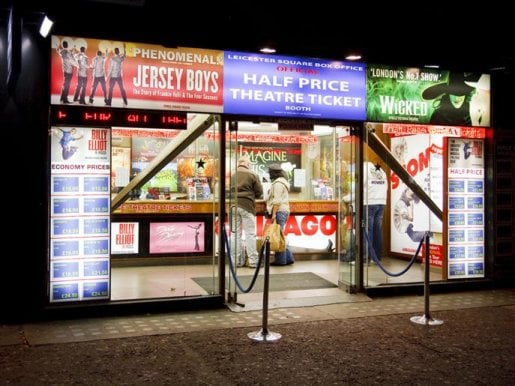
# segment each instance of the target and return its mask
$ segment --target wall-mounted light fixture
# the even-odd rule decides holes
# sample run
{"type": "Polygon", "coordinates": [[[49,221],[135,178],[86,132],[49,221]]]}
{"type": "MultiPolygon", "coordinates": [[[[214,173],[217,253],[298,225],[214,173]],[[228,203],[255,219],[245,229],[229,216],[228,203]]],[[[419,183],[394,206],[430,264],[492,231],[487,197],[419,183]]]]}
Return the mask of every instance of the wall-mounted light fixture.
{"type": "Polygon", "coordinates": [[[54,23],[51,19],[49,19],[47,15],[44,15],[44,17],[40,26],[39,32],[42,37],[47,37],[54,23]]]}

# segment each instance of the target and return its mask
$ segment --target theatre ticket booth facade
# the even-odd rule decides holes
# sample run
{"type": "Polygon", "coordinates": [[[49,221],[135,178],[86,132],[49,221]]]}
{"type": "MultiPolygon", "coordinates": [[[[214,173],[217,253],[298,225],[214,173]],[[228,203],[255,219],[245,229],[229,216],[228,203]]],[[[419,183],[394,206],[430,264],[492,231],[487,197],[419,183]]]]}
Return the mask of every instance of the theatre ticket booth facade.
{"type": "MultiPolygon", "coordinates": [[[[205,306],[235,301],[244,294],[236,284],[238,278],[256,273],[248,267],[229,269],[228,244],[233,236],[229,213],[237,201],[229,194],[238,156],[248,155],[267,192],[270,183],[267,166],[278,162],[289,176],[291,214],[284,232],[297,261],[290,267],[273,267],[271,274],[311,273],[333,285],[331,290],[355,292],[422,284],[424,249],[404,228],[430,234],[431,281],[438,282],[468,282],[487,278],[485,209],[485,160],[490,108],[488,75],[469,73],[465,85],[467,105],[483,110],[464,124],[431,120],[441,101],[423,99],[425,89],[447,85],[455,74],[443,71],[375,66],[358,63],[189,48],[170,49],[150,44],[52,36],[49,157],[48,310],[91,304],[98,308],[132,304],[205,306]],[[64,82],[61,56],[64,40],[74,56],[83,48],[90,61],[99,55],[108,70],[116,47],[123,57],[123,87],[107,78],[106,93],[88,77],[86,87],[89,103],[63,103],[62,92],[64,82]],[[389,189],[382,231],[384,252],[380,259],[371,257],[367,240],[368,213],[364,207],[362,164],[369,160],[387,171],[389,189]],[[409,188],[420,197],[409,224],[399,216],[401,193],[409,188]]],[[[256,225],[259,246],[266,222],[263,199],[257,201],[256,225]]],[[[70,99],[79,82],[76,73],[70,81],[70,99]]]]}

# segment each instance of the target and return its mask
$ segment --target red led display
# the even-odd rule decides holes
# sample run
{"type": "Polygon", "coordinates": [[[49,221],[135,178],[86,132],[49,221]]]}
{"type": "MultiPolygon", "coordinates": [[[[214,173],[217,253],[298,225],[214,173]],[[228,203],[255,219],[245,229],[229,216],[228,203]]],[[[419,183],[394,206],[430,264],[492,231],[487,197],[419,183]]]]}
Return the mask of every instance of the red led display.
{"type": "Polygon", "coordinates": [[[113,108],[91,107],[62,105],[60,106],[51,106],[51,124],[56,125],[93,126],[91,125],[104,126],[138,127],[145,128],[160,128],[177,129],[182,130],[187,128],[187,114],[184,112],[174,112],[154,110],[121,109],[113,108]]]}

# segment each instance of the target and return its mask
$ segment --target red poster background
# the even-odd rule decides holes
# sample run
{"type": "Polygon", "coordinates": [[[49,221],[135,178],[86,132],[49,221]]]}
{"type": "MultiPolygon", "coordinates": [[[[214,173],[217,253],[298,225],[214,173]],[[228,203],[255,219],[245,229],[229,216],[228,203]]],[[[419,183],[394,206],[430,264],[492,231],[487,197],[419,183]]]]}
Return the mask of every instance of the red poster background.
{"type": "MultiPolygon", "coordinates": [[[[150,109],[207,112],[223,112],[223,51],[181,47],[177,48],[167,48],[162,46],[128,42],[56,36],[52,36],[51,67],[51,104],[60,104],[60,97],[63,80],[62,61],[57,49],[64,41],[68,41],[68,48],[71,52],[78,53],[81,47],[85,47],[85,53],[91,63],[99,50],[106,56],[105,69],[107,74],[111,58],[114,54],[114,50],[117,46],[121,53],[126,53],[126,57],[122,64],[123,80],[128,99],[128,107],[150,109]]],[[[112,107],[122,107],[120,90],[116,84],[113,90],[112,107]]],[[[75,66],[68,97],[71,103],[77,84],[77,68],[75,66]]],[[[94,106],[104,106],[103,93],[100,86],[95,91],[94,106]]],[[[86,102],[88,102],[93,81],[92,70],[89,69],[86,90],[86,102]]],[[[106,82],[107,92],[109,89],[109,78],[106,82]]]]}

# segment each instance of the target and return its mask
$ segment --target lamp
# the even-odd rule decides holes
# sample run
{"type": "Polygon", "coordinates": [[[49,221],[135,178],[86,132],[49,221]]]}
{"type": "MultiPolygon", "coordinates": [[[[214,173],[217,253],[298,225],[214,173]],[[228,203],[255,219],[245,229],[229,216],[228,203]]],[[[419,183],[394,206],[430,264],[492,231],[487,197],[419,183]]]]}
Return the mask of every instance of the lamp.
{"type": "Polygon", "coordinates": [[[264,47],[260,49],[260,52],[265,53],[276,53],[276,49],[272,47],[264,47]]]}
{"type": "Polygon", "coordinates": [[[39,32],[42,37],[47,37],[54,23],[54,22],[45,15],[41,24],[39,32]]]}
{"type": "Polygon", "coordinates": [[[353,61],[359,60],[363,57],[359,54],[350,54],[345,57],[346,60],[353,61]]]}

